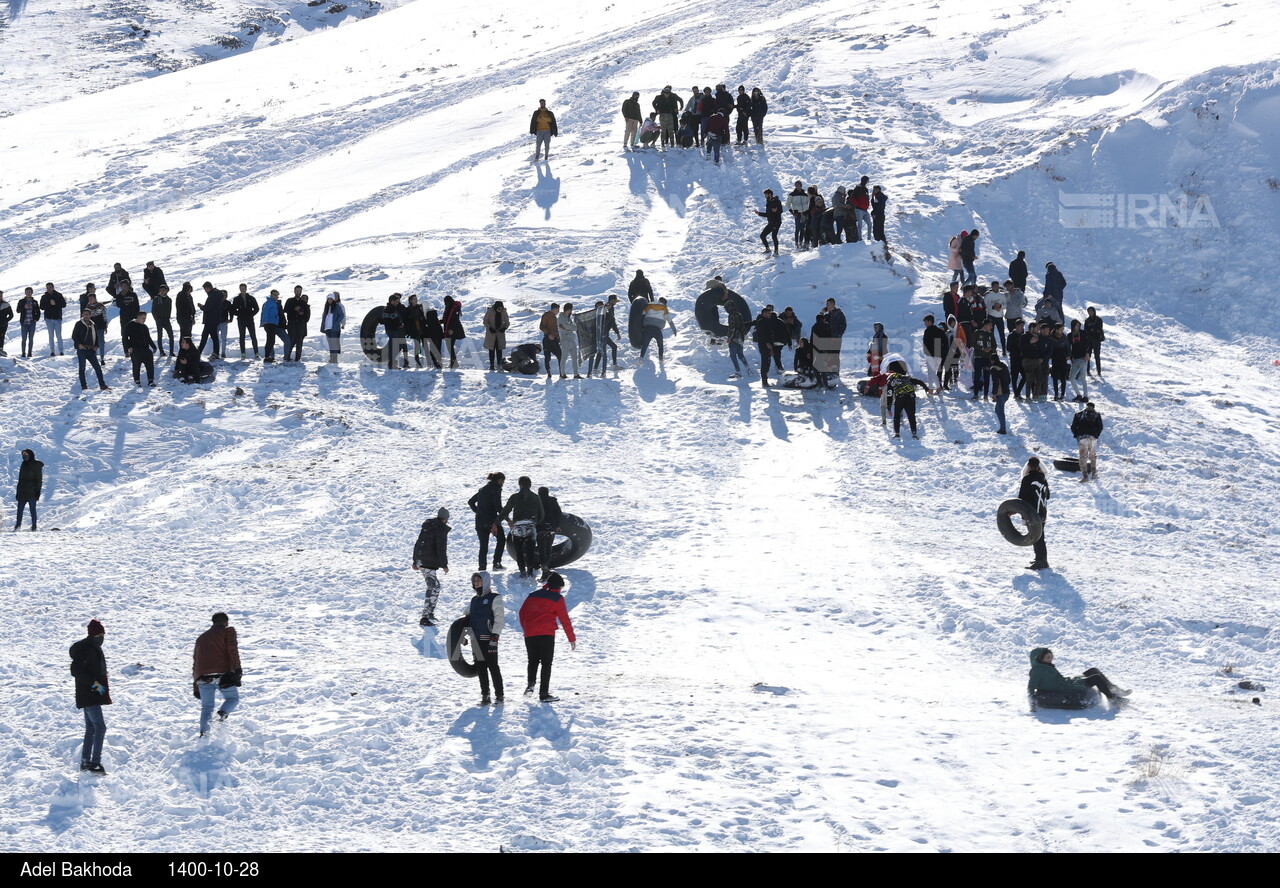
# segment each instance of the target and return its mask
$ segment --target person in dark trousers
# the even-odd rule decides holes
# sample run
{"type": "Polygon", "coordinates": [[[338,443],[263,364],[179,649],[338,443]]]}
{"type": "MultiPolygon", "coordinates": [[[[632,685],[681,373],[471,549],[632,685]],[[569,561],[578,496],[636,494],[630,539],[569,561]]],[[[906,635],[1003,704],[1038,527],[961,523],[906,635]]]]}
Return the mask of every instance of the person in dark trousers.
{"type": "Polygon", "coordinates": [[[589,358],[587,379],[591,379],[597,368],[602,379],[608,364],[610,350],[616,372],[617,366],[617,350],[616,341],[610,337],[610,332],[616,333],[620,337],[613,308],[617,301],[616,295],[611,295],[609,304],[598,299],[594,307],[595,311],[593,326],[597,351],[589,358]]]}
{"type": "Polygon", "coordinates": [[[1066,283],[1065,278],[1052,262],[1047,262],[1046,267],[1043,296],[1051,298],[1055,301],[1059,314],[1062,314],[1062,305],[1066,283]]]}
{"type": "Polygon", "coordinates": [[[993,321],[987,317],[982,323],[981,328],[976,331],[972,340],[973,387],[972,400],[978,400],[980,392],[983,400],[989,400],[989,388],[988,371],[993,359],[999,356],[993,321]]]}
{"type": "Polygon", "coordinates": [[[1023,329],[1024,321],[1019,318],[1010,322],[1010,331],[1006,339],[1006,343],[1008,350],[1008,365],[1010,376],[1012,394],[1017,401],[1022,401],[1022,391],[1026,381],[1023,371],[1023,346],[1024,334],[1023,329]]]}
{"type": "Polygon", "coordinates": [[[75,685],[75,706],[83,712],[86,727],[83,741],[80,770],[98,774],[107,774],[100,761],[106,727],[102,707],[111,704],[107,666],[102,649],[105,633],[102,623],[95,619],[90,621],[86,637],[69,646],[70,669],[75,685]]]}
{"type": "Polygon", "coordinates": [[[658,116],[661,129],[661,146],[665,148],[674,145],[675,139],[675,129],[677,117],[684,106],[684,100],[667,85],[651,102],[651,107],[658,116]]]}
{"type": "Polygon", "coordinates": [[[1010,375],[1009,368],[998,354],[991,357],[988,375],[990,396],[994,404],[995,412],[999,422],[997,433],[1003,435],[1007,434],[1006,406],[1010,392],[1010,375]]]}
{"type": "Polygon", "coordinates": [[[551,572],[551,559],[556,535],[559,531],[563,513],[557,498],[550,495],[548,487],[539,487],[537,493],[543,507],[544,518],[537,526],[537,546],[542,569],[541,582],[546,582],[551,572]]]}
{"type": "Polygon", "coordinates": [[[159,353],[162,357],[166,354],[164,347],[164,334],[168,333],[169,347],[169,355],[175,354],[175,336],[171,321],[173,310],[173,300],[169,294],[169,287],[162,285],[151,301],[151,313],[156,329],[156,341],[160,348],[159,353]]]}
{"type": "Polygon", "coordinates": [[[499,640],[505,624],[505,610],[501,595],[492,589],[490,574],[482,570],[473,574],[471,579],[473,594],[464,617],[468,619],[476,644],[473,653],[482,694],[480,705],[504,705],[504,687],[498,659],[499,640]],[[493,696],[489,694],[491,681],[493,696]]]}
{"type": "Polygon", "coordinates": [[[107,283],[106,288],[107,294],[113,298],[120,292],[121,285],[125,282],[131,282],[130,274],[124,269],[120,263],[115,263],[107,283]]]}
{"type": "MultiPolygon", "coordinates": [[[[1047,522],[1047,503],[1050,498],[1050,489],[1039,459],[1031,456],[1023,468],[1018,498],[1027,503],[1043,522],[1047,522]]],[[[1034,559],[1028,569],[1037,570],[1048,569],[1047,550],[1044,533],[1034,542],[1034,559]]]]}
{"type": "Polygon", "coordinates": [[[769,240],[770,236],[773,242],[772,253],[778,256],[778,234],[782,221],[783,208],[781,200],[774,193],[772,189],[767,189],[763,192],[765,200],[765,208],[761,211],[756,211],[757,216],[766,218],[766,225],[759,235],[766,253],[770,253],[769,240]]]}
{"type": "Polygon", "coordinates": [[[792,191],[787,195],[786,208],[792,214],[795,225],[794,238],[794,246],[800,250],[807,240],[807,220],[810,207],[810,196],[804,187],[802,181],[797,180],[792,191]]]}
{"type": "Polygon", "coordinates": [[[26,287],[23,298],[17,303],[16,312],[20,325],[21,340],[20,344],[22,357],[29,358],[33,356],[34,343],[36,327],[41,315],[39,303],[34,297],[33,288],[26,287]]]}
{"type": "Polygon", "coordinates": [[[560,378],[565,378],[563,362],[560,346],[560,333],[558,324],[559,304],[553,303],[548,310],[540,318],[539,329],[542,334],[542,347],[546,375],[549,380],[552,376],[550,363],[552,356],[556,358],[560,372],[560,378]]]}
{"type": "Polygon", "coordinates": [[[498,519],[502,509],[502,488],[505,482],[505,476],[501,471],[488,474],[486,483],[467,502],[475,517],[475,528],[479,542],[479,563],[481,572],[488,568],[489,537],[494,537],[495,547],[492,565],[493,570],[503,570],[502,557],[506,544],[506,536],[498,519]]]}
{"type": "Polygon", "coordinates": [[[652,301],[654,296],[653,290],[649,281],[645,276],[642,270],[637,270],[635,276],[628,286],[628,303],[633,302],[639,296],[644,296],[647,301],[652,301]]]}
{"type": "Polygon", "coordinates": [[[871,199],[871,216],[874,241],[886,242],[884,227],[887,202],[888,198],[878,184],[872,188],[871,199]]]}
{"type": "MultiPolygon", "coordinates": [[[[327,296],[323,308],[320,329],[327,342],[330,364],[338,364],[341,352],[341,335],[346,319],[346,311],[339,292],[335,291],[327,296]]],[[[422,316],[420,308],[416,318],[410,313],[410,322],[421,321],[422,316]]],[[[415,345],[415,356],[419,367],[423,366],[415,345]]],[[[414,342],[421,342],[420,338],[414,342]]]]}
{"type": "Polygon", "coordinates": [[[964,283],[976,286],[977,276],[975,264],[977,253],[977,239],[981,236],[981,232],[975,228],[961,238],[960,247],[960,255],[965,274],[964,283]]]}
{"type": "Polygon", "coordinates": [[[763,120],[768,110],[768,105],[764,95],[759,88],[753,88],[751,96],[751,120],[756,144],[763,144],[763,137],[762,130],[763,120]]]}
{"type": "Polygon", "coordinates": [[[201,701],[199,733],[202,738],[208,733],[216,702],[216,693],[221,692],[224,704],[217,710],[218,721],[224,721],[238,705],[242,673],[236,629],[229,625],[229,616],[223,612],[216,612],[211,617],[212,626],[198,637],[193,649],[193,677],[195,690],[201,701]]]}
{"type": "Polygon", "coordinates": [[[303,293],[301,285],[297,285],[294,289],[294,294],[285,304],[285,313],[289,338],[289,345],[286,350],[286,359],[297,362],[301,361],[303,344],[307,335],[311,312],[308,295],[303,293]]]}
{"type": "Polygon", "coordinates": [[[445,296],[441,321],[448,344],[450,364],[450,369],[457,369],[458,365],[456,350],[456,342],[467,337],[461,320],[462,310],[462,303],[451,296],[445,296]]]}
{"type": "Polygon", "coordinates": [[[34,452],[30,449],[21,450],[21,461],[16,492],[17,516],[13,530],[18,532],[22,523],[24,509],[29,509],[31,531],[37,531],[37,503],[42,493],[44,464],[35,458],[34,452]]]}
{"type": "Polygon", "coordinates": [[[503,361],[503,353],[506,347],[506,334],[510,324],[509,315],[502,300],[497,300],[487,309],[483,318],[483,326],[485,331],[483,344],[488,354],[490,371],[496,371],[500,369],[503,361]]]}
{"type": "Polygon", "coordinates": [[[1086,403],[1085,408],[1076,414],[1072,420],[1071,431],[1077,442],[1082,483],[1088,481],[1091,475],[1097,481],[1097,440],[1103,431],[1104,425],[1101,415],[1096,411],[1094,403],[1091,401],[1086,403]]]}
{"type": "Polygon", "coordinates": [[[383,328],[388,339],[387,352],[387,368],[391,370],[401,367],[407,370],[408,358],[406,334],[407,313],[401,303],[401,294],[393,292],[379,314],[378,322],[383,328]]]}
{"type": "Polygon", "coordinates": [[[1029,695],[1035,704],[1053,708],[1085,708],[1089,702],[1088,690],[1094,688],[1111,701],[1129,696],[1131,690],[1118,688],[1103,674],[1095,668],[1086,669],[1080,677],[1064,678],[1054,664],[1054,654],[1049,648],[1039,647],[1032,650],[1029,655],[1031,664],[1027,689],[1029,695]]]}
{"type": "Polygon", "coordinates": [[[1067,390],[1070,371],[1070,342],[1066,336],[1062,323],[1055,323],[1050,339],[1051,355],[1051,363],[1050,372],[1053,384],[1054,401],[1063,401],[1067,390]]]}
{"type": "Polygon", "coordinates": [[[749,129],[751,113],[751,97],[747,94],[745,86],[739,85],[734,101],[734,108],[736,112],[735,125],[735,145],[744,146],[748,144],[749,129]]]}
{"type": "Polygon", "coordinates": [[[1025,259],[1025,251],[1018,251],[1016,258],[1008,265],[1008,277],[1017,289],[1025,291],[1028,275],[1028,271],[1025,259]]]}
{"type": "Polygon", "coordinates": [[[287,360],[290,346],[290,341],[288,335],[285,331],[286,325],[284,308],[280,300],[279,290],[272,289],[261,308],[261,322],[265,335],[265,355],[263,360],[264,364],[275,363],[274,345],[277,338],[281,340],[283,353],[282,360],[287,360]]]}
{"type": "Polygon", "coordinates": [[[522,475],[518,480],[518,491],[511,496],[499,514],[499,521],[505,521],[514,539],[515,554],[520,578],[532,577],[537,563],[535,546],[537,527],[545,518],[541,499],[533,492],[531,478],[522,475]]]}
{"type": "Polygon", "coordinates": [[[259,314],[260,309],[257,300],[248,290],[247,285],[242,283],[239,287],[239,291],[232,301],[231,310],[238,327],[241,359],[246,357],[245,338],[248,333],[252,346],[255,360],[260,357],[256,331],[255,317],[259,314]]]}
{"type": "Polygon", "coordinates": [[[893,409],[894,437],[900,439],[901,419],[904,412],[907,416],[913,439],[919,439],[916,417],[916,387],[922,388],[931,395],[933,390],[924,382],[907,374],[894,372],[890,374],[882,391],[882,397],[892,399],[893,409]]]}
{"type": "Polygon", "coordinates": [[[198,305],[202,312],[202,332],[198,348],[199,353],[203,354],[206,343],[212,340],[211,359],[225,356],[225,343],[220,342],[220,329],[226,318],[227,298],[226,291],[214,287],[211,282],[207,281],[201,285],[205,294],[204,302],[198,305]]]}
{"type": "Polygon", "coordinates": [[[554,657],[555,637],[557,622],[562,626],[571,645],[571,650],[576,650],[576,636],[562,594],[565,579],[558,573],[552,572],[544,586],[527,597],[521,607],[519,616],[528,655],[528,671],[525,695],[531,694],[537,684],[539,691],[539,699],[543,702],[556,702],[559,698],[550,695],[550,676],[554,657]],[[541,679],[539,684],[539,668],[541,666],[541,679]]]}
{"type": "Polygon", "coordinates": [[[532,114],[530,124],[529,133],[535,136],[535,162],[539,157],[540,152],[544,160],[549,160],[550,139],[558,135],[557,122],[554,113],[547,107],[545,99],[539,99],[539,106],[532,114]]]}
{"type": "Polygon", "coordinates": [[[443,369],[443,344],[445,333],[436,309],[426,309],[424,313],[424,337],[427,343],[428,355],[435,369],[443,369]]]}
{"type": "Polygon", "coordinates": [[[91,365],[96,375],[101,390],[109,390],[104,378],[97,351],[99,343],[98,338],[100,334],[94,321],[92,309],[85,309],[81,315],[81,320],[73,327],[72,339],[77,359],[79,380],[82,391],[86,390],[85,363],[91,365]]]}
{"type": "Polygon", "coordinates": [[[189,336],[180,340],[179,348],[174,365],[174,377],[187,384],[196,384],[204,382],[211,378],[213,374],[212,364],[201,359],[201,353],[189,336]]]}
{"type": "Polygon", "coordinates": [[[447,551],[448,535],[451,529],[448,523],[450,515],[446,508],[440,507],[436,516],[423,522],[413,550],[413,569],[422,572],[426,587],[424,604],[419,622],[419,626],[434,627],[434,611],[438,601],[441,587],[437,571],[449,572],[447,551]]]}
{"type": "Polygon", "coordinates": [[[64,355],[64,349],[62,328],[63,322],[63,311],[66,306],[66,300],[61,293],[57,291],[53,283],[49,281],[46,285],[46,290],[40,301],[40,308],[46,322],[50,351],[50,357],[64,355]]]}
{"type": "MultiPolygon", "coordinates": [[[[1097,375],[1101,380],[1102,376],[1100,354],[1101,346],[1105,339],[1103,320],[1098,315],[1095,307],[1089,306],[1087,310],[1087,316],[1083,325],[1086,338],[1089,345],[1090,352],[1096,364],[1097,375]]],[[[1086,367],[1089,376],[1093,374],[1091,368],[1086,367]]]]}
{"type": "Polygon", "coordinates": [[[195,323],[197,316],[197,311],[192,284],[188,282],[184,282],[175,298],[175,310],[179,328],[179,339],[192,338],[195,323]]]}
{"type": "Polygon", "coordinates": [[[935,382],[934,388],[940,390],[943,386],[943,369],[948,347],[947,337],[944,331],[936,325],[934,316],[932,314],[924,316],[923,348],[928,371],[927,376],[935,382]]]}
{"type": "Polygon", "coordinates": [[[121,282],[119,290],[114,297],[114,304],[117,309],[119,326],[122,334],[125,326],[135,319],[140,309],[140,301],[130,282],[126,280],[121,282]]]}
{"type": "Polygon", "coordinates": [[[720,164],[721,147],[727,144],[729,139],[729,125],[726,115],[718,110],[707,119],[705,147],[707,156],[714,156],[714,162],[716,166],[720,164]]]}
{"type": "Polygon", "coordinates": [[[7,357],[7,353],[4,348],[7,333],[7,329],[14,316],[13,306],[4,299],[3,291],[0,291],[0,357],[7,357]]]}
{"type": "Polygon", "coordinates": [[[152,339],[145,312],[139,312],[135,318],[123,326],[122,343],[126,356],[131,359],[133,376],[136,385],[141,385],[141,368],[146,367],[149,387],[155,387],[154,353],[158,348],[152,339]]]}
{"type": "Polygon", "coordinates": [[[761,382],[763,388],[769,388],[768,375],[772,363],[776,364],[777,374],[780,379],[784,371],[781,359],[781,351],[789,341],[789,333],[784,325],[776,316],[771,306],[766,306],[751,325],[754,329],[752,336],[760,354],[761,382]]]}
{"type": "Polygon", "coordinates": [[[153,301],[159,293],[161,288],[168,286],[163,270],[156,266],[153,260],[145,263],[143,275],[142,289],[153,301]]]}

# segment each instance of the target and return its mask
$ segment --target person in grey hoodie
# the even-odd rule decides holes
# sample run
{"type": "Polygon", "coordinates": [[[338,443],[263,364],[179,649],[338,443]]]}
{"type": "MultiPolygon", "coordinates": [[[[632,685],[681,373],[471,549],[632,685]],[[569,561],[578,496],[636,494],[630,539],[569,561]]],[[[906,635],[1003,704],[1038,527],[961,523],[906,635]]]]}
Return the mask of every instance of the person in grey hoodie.
{"type": "Polygon", "coordinates": [[[562,358],[566,362],[573,368],[573,378],[581,380],[577,320],[573,315],[573,303],[564,303],[562,311],[555,321],[558,327],[562,358]]]}
{"type": "Polygon", "coordinates": [[[504,704],[504,687],[498,659],[498,645],[505,623],[505,610],[501,595],[493,590],[489,572],[478,571],[472,574],[471,583],[474,594],[463,617],[467,619],[476,641],[473,653],[482,694],[480,705],[485,706],[493,704],[500,705],[504,704]],[[490,687],[491,680],[493,693],[491,698],[490,687]]]}

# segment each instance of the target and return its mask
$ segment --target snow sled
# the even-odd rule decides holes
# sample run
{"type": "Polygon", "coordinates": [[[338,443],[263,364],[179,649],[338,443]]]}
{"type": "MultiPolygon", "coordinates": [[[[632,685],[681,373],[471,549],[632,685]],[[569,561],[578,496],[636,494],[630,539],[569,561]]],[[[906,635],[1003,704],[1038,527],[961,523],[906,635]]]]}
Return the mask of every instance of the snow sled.
{"type": "Polygon", "coordinates": [[[1038,690],[1028,695],[1029,704],[1032,711],[1040,709],[1069,710],[1082,710],[1092,708],[1098,704],[1100,698],[1098,693],[1090,688],[1082,691],[1056,691],[1038,690]]]}
{"type": "Polygon", "coordinates": [[[476,649],[476,641],[467,616],[458,619],[450,626],[447,638],[447,646],[448,658],[452,667],[457,673],[465,678],[475,678],[478,674],[478,666],[473,662],[469,662],[463,657],[462,644],[463,637],[468,637],[473,653],[476,649]]]}
{"type": "Polygon", "coordinates": [[[1080,470],[1080,465],[1078,457],[1064,457],[1054,459],[1053,462],[1054,467],[1060,470],[1077,474],[1080,470]]]}
{"type": "Polygon", "coordinates": [[[185,379],[179,376],[175,376],[181,381],[190,384],[205,384],[215,381],[217,373],[216,369],[212,363],[204,361],[199,361],[197,367],[196,377],[192,379],[185,379]]]}
{"type": "Polygon", "coordinates": [[[727,291],[729,301],[734,301],[745,323],[753,317],[750,307],[743,297],[734,291],[719,287],[713,287],[700,294],[695,303],[695,319],[702,330],[716,337],[725,338],[728,334],[728,326],[720,319],[721,295],[727,291]]]}
{"type": "Polygon", "coordinates": [[[803,372],[787,372],[781,382],[782,387],[792,389],[804,389],[825,388],[816,372],[807,373],[803,372]]]}
{"type": "Polygon", "coordinates": [[[1030,546],[1040,539],[1043,533],[1043,522],[1029,504],[1017,498],[1003,501],[997,509],[997,526],[1002,536],[1008,541],[1018,546],[1030,546]],[[1019,531],[1012,520],[1015,515],[1021,519],[1027,528],[1025,532],[1019,531]]]}
{"type": "MultiPolygon", "coordinates": [[[[550,563],[551,568],[555,569],[573,563],[587,553],[593,541],[593,532],[587,523],[575,515],[564,513],[561,519],[559,532],[553,542],[550,563]]],[[[506,548],[509,556],[516,560],[515,535],[508,535],[506,548]]]]}
{"type": "Polygon", "coordinates": [[[639,349],[644,345],[643,334],[643,326],[645,309],[649,302],[644,296],[638,296],[631,304],[628,325],[628,340],[633,348],[639,349]]]}
{"type": "Polygon", "coordinates": [[[536,343],[527,343],[512,349],[508,358],[504,358],[502,362],[502,370],[528,375],[536,375],[539,369],[538,358],[542,348],[536,343]]]}

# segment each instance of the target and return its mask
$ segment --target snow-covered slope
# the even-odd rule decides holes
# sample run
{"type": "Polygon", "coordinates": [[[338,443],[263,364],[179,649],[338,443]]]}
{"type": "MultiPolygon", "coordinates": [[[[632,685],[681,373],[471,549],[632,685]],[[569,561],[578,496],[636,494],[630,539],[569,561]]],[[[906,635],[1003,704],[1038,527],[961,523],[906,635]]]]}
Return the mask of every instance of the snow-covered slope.
{"type": "MultiPolygon", "coordinates": [[[[1169,3],[1157,22],[1137,3],[998,4],[969,19],[944,6],[724,2],[599,8],[486,0],[454,13],[417,3],[332,32],[20,114],[8,122],[50,138],[3,146],[0,286],[8,293],[53,278],[70,294],[111,267],[157,259],[171,279],[341,292],[352,316],[343,364],[276,367],[230,362],[213,386],[136,392],[113,355],[112,393],[79,400],[67,359],[0,360],[0,406],[9,478],[27,445],[48,463],[42,532],[3,538],[0,597],[13,628],[4,635],[0,849],[186,849],[216,841],[244,849],[583,850],[1277,850],[1278,735],[1268,694],[1233,690],[1241,679],[1271,683],[1279,615],[1263,584],[1276,573],[1274,505],[1280,493],[1274,302],[1255,290],[1276,243],[1274,45],[1256,36],[1266,4],[1169,3]],[[990,235],[978,271],[997,277],[1016,248],[1067,273],[1069,311],[1097,304],[1108,323],[1107,379],[1092,392],[1108,422],[1098,485],[1054,477],[1049,575],[1020,571],[1026,556],[998,537],[992,516],[1028,455],[1068,451],[1066,406],[1010,407],[1011,436],[998,439],[988,410],[950,395],[922,403],[923,442],[894,446],[853,384],[874,321],[915,354],[921,315],[936,308],[948,235],[976,223],[990,235]],[[547,483],[597,534],[593,552],[566,571],[579,651],[559,650],[554,681],[562,704],[484,709],[416,627],[421,581],[407,566],[418,522],[444,504],[456,518],[442,613],[461,612],[474,551],[464,501],[493,469],[547,483]],[[620,292],[638,267],[679,312],[665,367],[633,359],[605,380],[553,382],[482,373],[473,352],[482,311],[497,297],[513,309],[512,343],[532,340],[543,304],[620,292]],[[831,295],[849,314],[844,391],[806,394],[727,382],[728,357],[693,331],[691,302],[712,273],[757,304],[793,305],[806,324],[831,295]],[[761,86],[770,98],[766,148],[732,152],[719,169],[693,152],[621,154],[618,105],[626,93],[723,81],[761,86]],[[889,258],[854,244],[762,260],[754,239],[761,191],[802,177],[828,193],[866,172],[891,194],[889,258]],[[355,355],[354,323],[391,291],[460,296],[469,333],[461,371],[387,374],[355,355]],[[247,670],[243,708],[207,743],[197,741],[187,667],[190,645],[213,609],[227,609],[241,632],[247,670]],[[104,780],[92,785],[71,774],[80,739],[63,652],[91,616],[105,620],[114,681],[104,780]],[[1162,193],[1193,188],[1209,195],[1221,228],[1099,231],[1061,225],[1058,193],[1162,193]],[[1127,710],[1028,714],[1024,696],[1028,648],[1052,645],[1067,672],[1096,664],[1136,692],[1127,710]],[[541,97],[557,111],[561,129],[548,164],[529,165],[528,115],[541,97]],[[147,113],[155,130],[121,134],[109,122],[147,113]],[[1225,266],[1217,293],[1195,294],[1209,263],[1225,266]]],[[[513,617],[501,649],[509,687],[522,687],[523,653],[513,617]]],[[[497,580],[512,613],[530,588],[508,572],[497,580]]]]}

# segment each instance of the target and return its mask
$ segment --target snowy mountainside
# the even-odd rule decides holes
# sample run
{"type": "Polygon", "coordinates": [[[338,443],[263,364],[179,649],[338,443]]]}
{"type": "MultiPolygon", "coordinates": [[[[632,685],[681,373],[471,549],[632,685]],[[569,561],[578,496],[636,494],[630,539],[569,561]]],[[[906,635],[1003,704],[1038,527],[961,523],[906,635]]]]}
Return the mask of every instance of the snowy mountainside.
{"type": "Polygon", "coordinates": [[[350,312],[343,363],[329,367],[314,336],[299,366],[227,362],[213,385],[134,390],[117,349],[107,360],[112,391],[79,400],[68,359],[0,360],[0,423],[12,440],[0,461],[13,478],[18,448],[32,446],[47,463],[41,533],[4,536],[0,598],[19,631],[5,634],[0,850],[183,850],[217,842],[254,850],[1277,850],[1280,737],[1271,697],[1236,683],[1273,684],[1278,616],[1264,582],[1276,573],[1274,504],[1280,496],[1273,332],[1240,341],[1226,323],[1231,312],[1265,310],[1242,279],[1262,279],[1278,229],[1264,183],[1277,146],[1267,69],[1275,57],[1250,24],[1266,8],[1177,2],[1141,32],[1142,3],[998,4],[969,19],[944,6],[729,2],[609,8],[483,1],[446,13],[416,3],[334,31],[16,115],[20,130],[49,132],[58,148],[6,147],[0,193],[0,286],[8,292],[54,277],[69,295],[120,260],[136,272],[151,257],[175,280],[341,292],[350,312]],[[1068,405],[1009,405],[1011,436],[998,439],[988,407],[954,395],[921,398],[922,442],[891,443],[873,402],[852,392],[875,321],[917,362],[920,317],[938,308],[947,236],[976,222],[990,235],[977,269],[1000,277],[1013,249],[1064,268],[1070,313],[1098,304],[1108,324],[1104,379],[1090,389],[1107,420],[1097,485],[1054,472],[1049,544],[1054,573],[1034,574],[994,529],[994,506],[1015,492],[1022,461],[1070,452],[1068,405]],[[518,700],[525,665],[514,614],[529,589],[508,571],[496,577],[510,614],[501,647],[509,704],[486,709],[416,627],[422,581],[407,564],[418,522],[443,504],[453,511],[452,564],[439,612],[460,613],[475,549],[465,499],[495,468],[544,482],[596,530],[594,550],[565,571],[579,651],[558,648],[551,707],[518,700]],[[678,311],[665,365],[634,360],[590,383],[483,373],[478,331],[490,299],[512,308],[511,344],[533,341],[544,304],[620,293],[639,267],[678,311]],[[848,313],[843,390],[833,393],[772,390],[729,380],[728,356],[693,329],[692,302],[713,273],[758,306],[793,306],[807,326],[829,295],[848,313]],[[771,102],[764,149],[731,150],[719,169],[694,152],[621,154],[617,104],[627,93],[719,81],[762,86],[771,102]],[[890,256],[853,244],[763,259],[755,238],[760,191],[802,178],[828,193],[866,173],[890,192],[890,256]],[[358,356],[355,324],[392,291],[461,297],[468,336],[458,372],[384,372],[358,356]],[[1167,191],[1194,169],[1214,202],[1221,230],[1091,233],[1061,226],[1057,191],[1167,191]],[[81,731],[69,699],[64,650],[91,616],[105,621],[116,704],[107,711],[107,779],[91,785],[73,772],[81,731]],[[247,669],[243,708],[206,743],[195,740],[189,646],[213,609],[227,609],[241,633],[247,669]],[[1068,674],[1095,664],[1135,692],[1128,709],[1028,713],[1025,698],[1026,650],[1051,645],[1068,674]],[[1176,289],[1200,250],[1237,261],[1220,322],[1176,289]],[[531,165],[527,114],[545,97],[561,121],[549,163],[531,165]],[[147,111],[183,138],[114,135],[106,123],[147,111]],[[1214,121],[1194,116],[1204,93],[1237,110],[1214,121]],[[1146,263],[1147,243],[1187,259],[1146,263]],[[108,135],[91,145],[71,137],[82,126],[108,135]]]}

